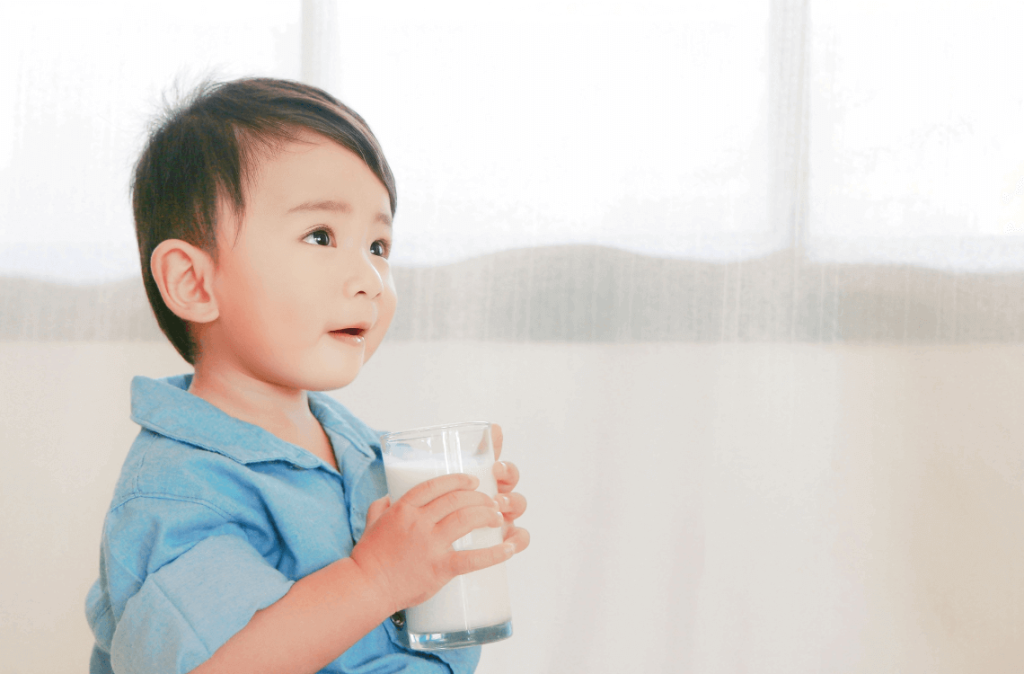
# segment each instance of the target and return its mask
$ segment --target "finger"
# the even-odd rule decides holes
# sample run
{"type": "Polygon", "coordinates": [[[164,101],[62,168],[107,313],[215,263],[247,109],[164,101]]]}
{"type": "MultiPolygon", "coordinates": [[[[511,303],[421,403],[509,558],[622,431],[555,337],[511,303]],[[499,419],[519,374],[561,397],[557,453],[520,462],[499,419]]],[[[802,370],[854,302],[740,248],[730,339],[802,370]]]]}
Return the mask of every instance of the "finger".
{"type": "Polygon", "coordinates": [[[437,477],[417,485],[408,491],[400,500],[409,505],[420,507],[431,502],[441,495],[457,489],[470,490],[476,489],[479,484],[479,479],[474,476],[460,473],[454,473],[437,477]]]}
{"type": "Polygon", "coordinates": [[[501,454],[503,441],[503,433],[500,425],[495,423],[491,425],[491,436],[495,459],[497,461],[501,454]]]}
{"type": "Polygon", "coordinates": [[[494,464],[493,472],[497,481],[498,491],[503,493],[512,491],[519,481],[520,475],[518,468],[513,463],[506,461],[499,461],[494,464]]]}
{"type": "Polygon", "coordinates": [[[505,561],[511,557],[514,551],[514,544],[504,543],[490,547],[474,550],[452,552],[450,559],[450,570],[455,575],[460,575],[488,567],[505,561]]]}
{"type": "Polygon", "coordinates": [[[494,498],[507,523],[519,517],[525,512],[527,505],[525,497],[521,494],[514,492],[512,493],[500,494],[494,498]]]}
{"type": "Polygon", "coordinates": [[[512,543],[514,546],[514,553],[519,553],[526,549],[530,542],[530,535],[528,531],[520,527],[511,527],[504,540],[506,544],[512,543]]]}
{"type": "Polygon", "coordinates": [[[462,508],[453,512],[439,522],[434,530],[446,544],[450,544],[474,530],[482,528],[496,528],[502,525],[503,519],[495,508],[492,501],[491,506],[475,506],[462,508]]]}
{"type": "Polygon", "coordinates": [[[464,508],[476,506],[488,507],[492,510],[496,510],[497,506],[494,500],[486,494],[478,491],[456,490],[441,495],[422,508],[429,520],[436,523],[457,510],[464,508]]]}
{"type": "Polygon", "coordinates": [[[366,519],[366,528],[369,529],[390,505],[390,500],[389,496],[385,496],[371,503],[368,509],[366,519]]]}

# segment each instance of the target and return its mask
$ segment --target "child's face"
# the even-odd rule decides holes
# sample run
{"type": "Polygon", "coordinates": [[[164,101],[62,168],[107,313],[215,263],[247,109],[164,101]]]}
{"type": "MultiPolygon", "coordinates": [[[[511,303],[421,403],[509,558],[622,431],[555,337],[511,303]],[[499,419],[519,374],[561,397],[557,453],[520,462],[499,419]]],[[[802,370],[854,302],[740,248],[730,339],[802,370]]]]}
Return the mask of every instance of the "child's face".
{"type": "Polygon", "coordinates": [[[396,295],[387,258],[392,240],[390,199],[386,188],[356,154],[330,140],[310,133],[301,142],[290,143],[261,162],[246,195],[246,211],[239,236],[234,216],[223,210],[218,227],[218,256],[213,284],[219,318],[203,327],[201,360],[206,367],[211,356],[238,373],[278,386],[307,390],[329,390],[350,384],[383,339],[395,311],[396,295]]]}

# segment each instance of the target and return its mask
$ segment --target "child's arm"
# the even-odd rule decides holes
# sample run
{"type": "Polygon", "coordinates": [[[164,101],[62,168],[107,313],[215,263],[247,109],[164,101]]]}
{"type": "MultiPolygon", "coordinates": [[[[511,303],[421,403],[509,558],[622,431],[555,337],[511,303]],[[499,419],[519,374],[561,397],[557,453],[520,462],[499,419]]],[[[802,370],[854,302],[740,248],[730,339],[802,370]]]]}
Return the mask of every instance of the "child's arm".
{"type": "Polygon", "coordinates": [[[198,674],[221,672],[316,672],[343,653],[395,611],[420,603],[437,592],[450,578],[507,560],[516,551],[513,541],[481,550],[452,551],[451,543],[478,527],[495,526],[500,518],[492,499],[474,490],[479,481],[473,476],[454,474],[436,478],[415,487],[392,506],[386,497],[372,503],[367,516],[367,530],[348,558],[343,558],[295,582],[285,596],[270,606],[257,612],[245,627],[219,648],[209,660],[194,670],[198,674]]]}

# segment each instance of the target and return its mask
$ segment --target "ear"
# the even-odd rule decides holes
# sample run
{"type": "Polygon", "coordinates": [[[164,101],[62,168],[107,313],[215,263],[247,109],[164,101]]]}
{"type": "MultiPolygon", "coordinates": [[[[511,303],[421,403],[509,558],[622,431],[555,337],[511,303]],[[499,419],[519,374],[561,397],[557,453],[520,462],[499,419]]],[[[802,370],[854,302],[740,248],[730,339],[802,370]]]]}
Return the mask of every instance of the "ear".
{"type": "Polygon", "coordinates": [[[167,307],[181,319],[195,323],[208,323],[220,316],[217,302],[212,292],[214,265],[211,255],[184,240],[170,239],[162,241],[154,250],[150,259],[151,272],[167,307]]]}

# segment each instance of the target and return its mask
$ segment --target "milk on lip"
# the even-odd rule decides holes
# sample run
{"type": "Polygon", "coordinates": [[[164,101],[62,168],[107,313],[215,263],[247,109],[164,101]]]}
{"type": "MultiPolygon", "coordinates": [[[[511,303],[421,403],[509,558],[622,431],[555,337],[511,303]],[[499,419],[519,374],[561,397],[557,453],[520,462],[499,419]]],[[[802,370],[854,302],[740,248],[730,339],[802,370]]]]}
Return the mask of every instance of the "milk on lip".
{"type": "MultiPolygon", "coordinates": [[[[490,567],[455,577],[430,599],[406,610],[407,627],[410,632],[419,634],[457,632],[502,624],[512,619],[504,562],[490,567]]],[[[474,475],[481,481],[477,489],[493,498],[497,493],[497,484],[493,472],[493,461],[487,457],[475,457],[460,460],[458,465],[448,470],[442,457],[426,455],[400,461],[385,455],[384,461],[387,484],[392,502],[398,501],[410,488],[427,480],[452,472],[474,475]]],[[[453,543],[454,550],[469,550],[489,547],[503,543],[501,527],[475,529],[453,543]]]]}

